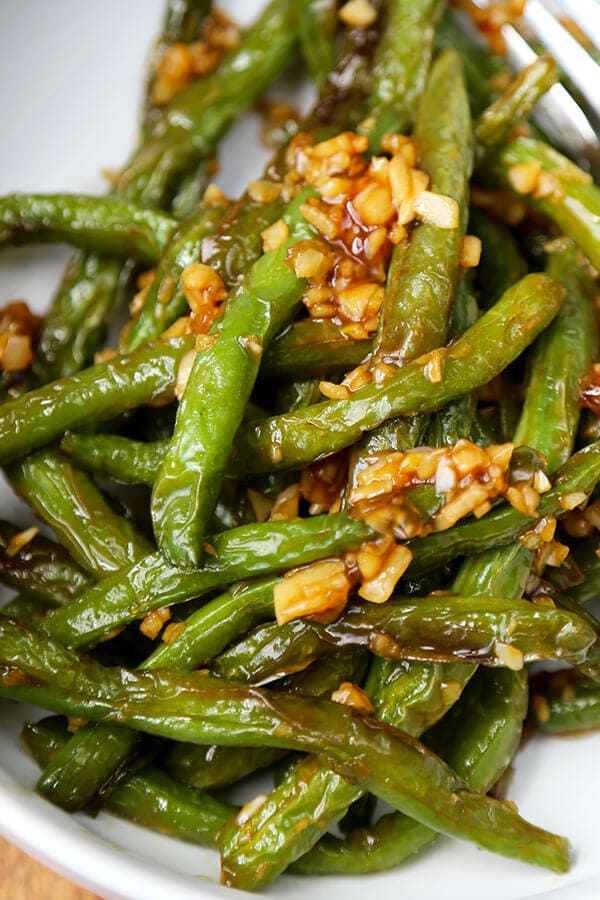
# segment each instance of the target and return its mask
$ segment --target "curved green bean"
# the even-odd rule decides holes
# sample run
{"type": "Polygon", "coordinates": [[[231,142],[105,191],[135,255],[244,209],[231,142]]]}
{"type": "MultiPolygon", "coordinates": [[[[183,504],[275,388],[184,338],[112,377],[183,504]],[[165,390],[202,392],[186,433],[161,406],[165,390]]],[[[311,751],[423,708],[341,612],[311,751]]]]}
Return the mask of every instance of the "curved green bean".
{"type": "Polygon", "coordinates": [[[436,26],[444,5],[438,0],[391,0],[385,6],[382,35],[373,60],[373,79],[367,107],[367,118],[363,128],[369,136],[371,149],[377,151],[385,133],[407,132],[413,124],[419,99],[425,87],[433,52],[433,42],[436,26]]]}
{"type": "Polygon", "coordinates": [[[537,58],[522,70],[498,99],[481,113],[474,125],[474,135],[477,147],[477,155],[480,160],[485,154],[498,147],[508,139],[518,124],[527,118],[534,107],[541,98],[559,79],[557,66],[553,58],[546,54],[537,58]]]}
{"type": "MultiPolygon", "coordinates": [[[[5,619],[0,621],[0,690],[3,696],[18,699],[31,698],[55,711],[97,719],[107,719],[161,736],[199,743],[262,745],[286,749],[318,752],[336,771],[356,781],[393,806],[445,834],[474,841],[485,848],[563,872],[569,865],[567,841],[524,822],[510,805],[474,793],[445,764],[422,745],[397,730],[357,715],[351,710],[330,701],[225,684],[209,676],[198,674],[172,675],[166,672],[130,672],[102,667],[90,659],[80,657],[39,633],[27,630],[5,619]]],[[[256,883],[255,868],[249,879],[240,871],[233,871],[228,848],[230,824],[221,831],[222,879],[229,884],[256,883]]],[[[262,813],[268,818],[269,809],[266,803],[262,813]]]]}
{"type": "Polygon", "coordinates": [[[304,219],[300,211],[308,193],[302,192],[290,205],[284,217],[290,236],[279,249],[263,255],[231,298],[215,330],[216,342],[194,362],[178,412],[173,436],[154,485],[151,508],[156,539],[163,553],[173,562],[183,566],[197,565],[203,556],[202,545],[221,486],[235,435],[242,421],[245,407],[257,377],[263,347],[284,327],[297,309],[305,284],[286,264],[287,251],[297,242],[314,236],[314,230],[304,219]]]}
{"type": "Polygon", "coordinates": [[[571,161],[543,142],[529,138],[520,138],[505,145],[486,166],[491,178],[511,190],[510,172],[513,167],[525,163],[539,164],[542,170],[552,174],[556,180],[556,187],[546,197],[536,197],[535,193],[518,194],[526,203],[549,218],[582,249],[596,268],[600,267],[600,189],[590,181],[589,176],[576,166],[571,161]]]}
{"type": "Polygon", "coordinates": [[[460,273],[460,249],[467,222],[469,182],[473,159],[470,115],[459,55],[449,49],[442,52],[434,64],[419,106],[415,134],[420,156],[420,165],[431,177],[431,190],[451,197],[459,205],[460,221],[456,228],[446,229],[427,223],[420,224],[413,232],[409,241],[399,244],[392,255],[385,298],[375,345],[375,357],[390,362],[403,362],[441,346],[446,342],[450,312],[460,273]]]}
{"type": "MultiPolygon", "coordinates": [[[[271,765],[283,757],[284,751],[268,748],[256,747],[236,748],[214,745],[207,747],[182,743],[177,743],[171,747],[161,762],[171,775],[197,788],[213,788],[230,784],[261,768],[271,765]]],[[[366,666],[366,655],[358,648],[331,653],[306,670],[291,677],[288,681],[287,689],[300,695],[327,698],[343,681],[359,681],[366,666]]]]}
{"type": "Polygon", "coordinates": [[[337,0],[302,0],[297,5],[297,24],[301,50],[311,78],[318,88],[323,88],[335,64],[336,50],[337,12],[337,0]]]}
{"type": "Polygon", "coordinates": [[[43,627],[54,637],[71,646],[89,645],[121,626],[141,618],[150,610],[199,597],[208,591],[253,576],[276,574],[292,567],[355,549],[365,540],[373,539],[374,533],[366,524],[341,514],[241,526],[209,538],[210,551],[204,569],[187,571],[168,565],[160,554],[150,555],[127,569],[110,576],[63,609],[54,611],[44,620],[43,627]]]}
{"type": "MultiPolygon", "coordinates": [[[[366,688],[372,698],[378,718],[416,736],[435,725],[452,708],[475,673],[475,665],[459,663],[399,662],[378,658],[372,662],[366,688]]],[[[324,835],[309,853],[295,863],[299,870],[338,871],[350,849],[358,853],[351,870],[368,871],[398,865],[409,855],[431,842],[433,836],[431,831],[399,814],[382,818],[367,834],[376,836],[374,844],[360,831],[341,842],[324,835]],[[380,846],[377,838],[385,839],[389,842],[380,846]]],[[[488,552],[463,563],[453,584],[453,589],[481,596],[497,592],[518,600],[522,596],[530,573],[531,555],[525,548],[515,545],[488,552]]],[[[349,786],[341,784],[336,775],[339,792],[349,797],[349,786]]],[[[315,838],[324,833],[317,823],[315,838]]],[[[521,697],[521,706],[527,701],[521,697]]]]}
{"type": "Polygon", "coordinates": [[[564,733],[590,730],[600,727],[600,686],[597,681],[575,671],[561,671],[549,675],[542,679],[536,680],[532,686],[532,708],[538,730],[548,733],[564,733]]]}
{"type": "Polygon", "coordinates": [[[543,659],[563,659],[577,664],[585,661],[587,652],[596,639],[595,631],[574,613],[533,604],[527,601],[480,597],[419,598],[413,602],[402,598],[395,598],[382,605],[366,604],[351,607],[332,624],[324,626],[298,620],[279,626],[263,626],[215,660],[211,669],[222,677],[253,683],[263,683],[295,669],[305,661],[314,659],[331,651],[331,647],[364,646],[383,658],[447,662],[475,662],[490,666],[506,665],[505,646],[510,646],[523,655],[520,663],[543,659]]]}
{"type": "Polygon", "coordinates": [[[106,197],[72,194],[31,194],[19,193],[0,197],[0,245],[39,242],[65,242],[84,249],[126,258],[132,258],[152,266],[160,259],[176,227],[175,219],[162,212],[145,208],[112,196],[106,197]]]}
{"type": "Polygon", "coordinates": [[[216,230],[224,214],[225,206],[218,205],[201,208],[193,217],[182,223],[166,247],[140,311],[120,339],[122,352],[130,352],[148,341],[155,340],[181,316],[185,315],[189,308],[182,289],[181,276],[184,269],[200,258],[202,240],[216,230]]]}
{"type": "MultiPolygon", "coordinates": [[[[52,636],[74,646],[91,643],[124,624],[141,617],[149,610],[198,597],[210,590],[253,574],[270,574],[329,555],[337,555],[356,546],[370,534],[368,528],[341,515],[234,528],[210,540],[215,555],[201,571],[186,573],[167,565],[160,554],[150,557],[115,578],[105,579],[78,601],[72,603],[65,617],[50,613],[40,626],[52,636]]],[[[80,808],[92,800],[108,776],[136,753],[137,737],[124,728],[116,733],[110,725],[97,724],[77,733],[76,755],[67,746],[40,780],[38,787],[63,807],[80,808]],[[84,778],[77,777],[83,759],[89,764],[84,778]],[[97,747],[104,747],[99,766],[96,762],[97,747]]],[[[272,583],[247,588],[232,611],[231,594],[213,602],[191,618],[189,631],[185,630],[176,642],[153,655],[145,666],[161,668],[170,660],[177,668],[192,664],[204,654],[220,651],[246,622],[263,616],[268,603],[272,615],[272,583]],[[228,621],[222,619],[228,608],[231,612],[228,621]],[[201,641],[198,636],[204,625],[201,641]]]]}
{"type": "Polygon", "coordinates": [[[29,392],[0,406],[0,464],[4,465],[57,440],[67,431],[98,421],[113,418],[123,412],[154,401],[167,401],[172,398],[179,365],[185,353],[193,347],[193,339],[177,339],[148,344],[128,355],[103,362],[78,373],[29,392]]]}
{"type": "Polygon", "coordinates": [[[567,461],[573,450],[580,413],[579,399],[581,378],[590,367],[596,356],[598,340],[593,301],[595,290],[594,282],[579,263],[577,251],[572,247],[566,251],[550,254],[547,268],[548,274],[562,281],[567,289],[567,295],[558,316],[538,340],[532,352],[530,378],[519,423],[514,435],[515,445],[527,443],[543,450],[549,473],[553,472],[567,461]],[[530,443],[533,434],[536,444],[530,443]]]}
{"type": "Polygon", "coordinates": [[[152,552],[152,544],[137,532],[132,523],[115,512],[88,476],[72,466],[68,459],[58,452],[41,451],[9,466],[8,475],[16,491],[33,507],[36,512],[53,530],[59,541],[82,568],[97,578],[101,578],[143,558],[152,552]]]}
{"type": "Polygon", "coordinates": [[[432,384],[427,377],[427,362],[417,360],[404,366],[392,377],[380,385],[371,384],[355,392],[349,400],[330,401],[240,429],[236,449],[246,472],[261,472],[276,468],[288,468],[310,462],[343,448],[356,441],[363,432],[374,429],[389,418],[434,410],[448,402],[485,384],[512,362],[553,319],[561,305],[565,291],[559,283],[543,274],[531,274],[514,286],[459,339],[444,350],[442,382],[432,384]]]}
{"type": "MultiPolygon", "coordinates": [[[[10,541],[21,530],[6,522],[0,520],[0,582],[48,606],[60,606],[65,605],[92,585],[92,580],[71,558],[67,552],[59,545],[39,534],[12,555],[7,554],[6,549],[10,541]]],[[[12,604],[3,608],[3,613],[11,615],[12,604]]]]}
{"type": "MultiPolygon", "coordinates": [[[[235,808],[204,793],[181,784],[153,765],[140,772],[125,777],[106,798],[106,807],[108,811],[135,823],[190,842],[210,846],[216,846],[216,836],[220,828],[231,815],[235,813],[235,808]]],[[[52,717],[33,724],[24,725],[22,740],[26,748],[40,766],[44,766],[63,748],[71,736],[63,720],[52,717]]]]}
{"type": "MultiPolygon", "coordinates": [[[[504,669],[479,671],[466,688],[459,702],[425,738],[473,789],[486,793],[502,774],[513,757],[521,738],[522,726],[527,710],[527,679],[525,674],[504,669]]],[[[292,865],[291,871],[303,874],[362,874],[381,871],[394,867],[435,840],[436,833],[404,815],[395,813],[382,816],[373,826],[356,830],[343,839],[326,834],[311,850],[292,865]]]]}
{"type": "Polygon", "coordinates": [[[122,281],[127,279],[129,271],[121,260],[115,260],[92,253],[77,252],[71,259],[53,299],[41,333],[33,366],[33,373],[38,383],[43,384],[73,375],[88,364],[104,338],[108,325],[108,320],[117,301],[122,281]]]}
{"type": "Polygon", "coordinates": [[[214,72],[187,87],[168,104],[144,143],[135,153],[121,174],[116,187],[120,194],[149,206],[159,206],[168,198],[177,177],[190,170],[196,163],[210,155],[225,130],[242,112],[251,107],[273,80],[287,68],[293,58],[296,39],[293,8],[282,0],[271,0],[252,27],[246,31],[237,47],[226,56],[214,72]]]}

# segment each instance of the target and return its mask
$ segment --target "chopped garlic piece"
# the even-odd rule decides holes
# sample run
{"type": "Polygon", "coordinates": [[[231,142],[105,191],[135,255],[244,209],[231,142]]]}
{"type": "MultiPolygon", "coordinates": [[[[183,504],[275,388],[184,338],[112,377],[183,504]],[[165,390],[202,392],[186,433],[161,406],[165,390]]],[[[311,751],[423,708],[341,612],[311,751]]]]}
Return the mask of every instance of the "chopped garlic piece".
{"type": "Polygon", "coordinates": [[[349,706],[360,712],[368,715],[374,712],[374,706],[365,691],[355,684],[348,682],[343,682],[331,695],[331,700],[338,703],[349,706]]]}
{"type": "Polygon", "coordinates": [[[515,671],[520,671],[524,665],[524,657],[522,652],[511,645],[496,640],[494,647],[495,653],[498,659],[502,662],[505,667],[515,671]]]}

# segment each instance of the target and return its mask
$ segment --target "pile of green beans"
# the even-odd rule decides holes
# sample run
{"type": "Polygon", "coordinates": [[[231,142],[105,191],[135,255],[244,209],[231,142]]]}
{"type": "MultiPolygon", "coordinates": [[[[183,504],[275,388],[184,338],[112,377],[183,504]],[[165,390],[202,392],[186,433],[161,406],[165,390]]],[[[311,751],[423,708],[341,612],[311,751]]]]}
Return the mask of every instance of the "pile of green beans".
{"type": "MultiPolygon", "coordinates": [[[[489,795],[517,754],[526,722],[545,734],[600,728],[600,621],[587,606],[600,594],[600,443],[580,421],[584,401],[596,417],[598,337],[595,309],[600,252],[600,190],[583,171],[527,129],[531,110],[558,77],[554,61],[542,55],[497,94],[492,87],[505,65],[473,43],[441,0],[372,0],[358,6],[325,0],[271,1],[211,72],[187,85],[163,108],[152,103],[158,61],[171,44],[199,42],[213,5],[207,0],[170,0],[149,68],[139,144],[108,196],[16,194],[0,197],[0,246],[56,240],[78,248],[42,328],[33,362],[0,402],[0,467],[33,515],[25,525],[0,520],[0,583],[15,593],[0,610],[0,724],[6,701],[34,704],[56,714],[23,727],[23,744],[42,769],[36,790],[66,811],[106,812],[220,852],[223,884],[256,891],[283,874],[365,874],[400,866],[442,834],[561,873],[571,865],[568,841],[524,820],[513,805],[489,795]],[[298,262],[303,253],[339,253],[342,239],[322,232],[313,211],[332,196],[298,164],[304,147],[340,137],[364,142],[364,173],[385,170],[394,145],[427,176],[429,193],[457,211],[451,226],[420,211],[389,245],[380,269],[355,243],[346,254],[386,286],[376,326],[356,337],[342,318],[309,317],[311,281],[298,262]],[[402,488],[388,520],[357,506],[353,498],[366,466],[422,448],[455,453],[469,441],[483,448],[504,443],[511,458],[500,493],[442,530],[437,517],[450,491],[434,478],[402,488]],[[286,122],[273,158],[237,201],[205,189],[209,159],[228,128],[300,56],[319,96],[305,120],[286,122]],[[322,607],[287,618],[280,599],[321,562],[343,566],[348,592],[332,613],[327,579],[315,587],[322,607]],[[363,599],[364,558],[391,539],[408,561],[383,604],[363,599]],[[117,351],[103,345],[104,328],[134,266],[154,267],[153,281],[135,301],[117,351]],[[201,336],[185,271],[194,264],[228,296],[201,336]],[[212,794],[268,769],[276,786],[240,810],[212,794]],[[554,188],[517,193],[517,173],[536,173],[554,188]],[[332,489],[329,502],[316,502],[309,489],[319,478],[332,489]],[[560,660],[562,671],[530,675],[528,665],[560,660]],[[420,532],[402,525],[401,510],[418,517],[420,532]],[[362,386],[348,391],[344,378],[363,372],[362,386]],[[515,226],[510,191],[524,207],[515,226]],[[375,819],[377,798],[394,809],[375,819]]],[[[343,215],[369,232],[355,205],[348,199],[343,215]]],[[[332,177],[344,172],[344,150],[334,157],[332,177]]],[[[339,258],[327,284],[333,295],[341,268],[339,258]]]]}

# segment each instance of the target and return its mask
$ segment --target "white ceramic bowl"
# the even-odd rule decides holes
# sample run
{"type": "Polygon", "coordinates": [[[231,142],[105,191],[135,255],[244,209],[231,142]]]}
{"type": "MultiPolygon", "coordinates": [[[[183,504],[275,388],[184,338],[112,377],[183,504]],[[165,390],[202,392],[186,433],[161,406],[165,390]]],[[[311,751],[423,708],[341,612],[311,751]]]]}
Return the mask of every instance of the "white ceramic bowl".
{"type": "MultiPolygon", "coordinates": [[[[160,21],[163,0],[52,0],[5,0],[0,6],[0,122],[0,194],[15,190],[104,190],[100,169],[120,166],[133,146],[146,54],[160,21]]],[[[272,896],[303,900],[308,892],[313,900],[357,900],[376,891],[380,900],[404,897],[410,900],[513,900],[536,897],[563,900],[590,900],[600,897],[600,841],[598,825],[600,790],[596,756],[600,753],[600,733],[578,738],[533,739],[518,757],[511,795],[524,815],[539,824],[569,836],[575,849],[575,863],[570,874],[560,876],[492,855],[465,844],[444,839],[398,871],[362,878],[303,879],[285,876],[268,890],[272,896]]],[[[36,796],[33,790],[38,771],[19,746],[20,724],[41,714],[0,701],[0,832],[55,869],[107,898],[154,900],[233,896],[218,884],[218,858],[214,852],[162,837],[103,814],[96,819],[67,815],[36,796]]],[[[26,297],[40,312],[45,308],[69,253],[64,248],[46,247],[3,251],[0,255],[0,305],[16,297],[26,297]]],[[[258,121],[250,115],[230,132],[221,153],[220,183],[233,196],[259,172],[266,153],[257,142],[258,121]]],[[[25,524],[30,521],[22,504],[0,482],[0,515],[25,524]]],[[[232,0],[222,4],[242,21],[250,21],[261,0],[232,0]]]]}

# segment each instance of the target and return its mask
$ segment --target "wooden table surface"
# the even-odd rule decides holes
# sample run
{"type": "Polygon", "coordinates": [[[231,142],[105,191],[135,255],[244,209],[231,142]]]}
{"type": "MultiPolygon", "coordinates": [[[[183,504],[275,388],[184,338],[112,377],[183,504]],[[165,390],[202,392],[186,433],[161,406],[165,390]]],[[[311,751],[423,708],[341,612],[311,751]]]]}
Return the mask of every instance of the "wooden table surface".
{"type": "Polygon", "coordinates": [[[96,896],[66,880],[32,859],[17,848],[0,838],[0,900],[100,900],[96,896]]]}

